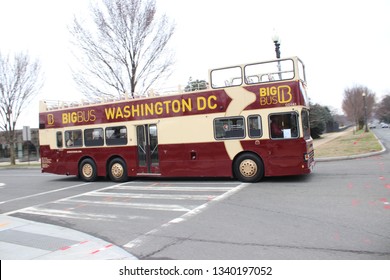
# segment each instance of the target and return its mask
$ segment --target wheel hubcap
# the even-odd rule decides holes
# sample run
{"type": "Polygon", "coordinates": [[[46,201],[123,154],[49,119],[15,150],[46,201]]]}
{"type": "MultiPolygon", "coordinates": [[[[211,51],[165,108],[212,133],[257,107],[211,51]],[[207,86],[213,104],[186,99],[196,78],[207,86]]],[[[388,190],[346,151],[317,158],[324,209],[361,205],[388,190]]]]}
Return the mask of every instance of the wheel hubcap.
{"type": "Polygon", "coordinates": [[[240,171],[243,176],[248,177],[252,177],[256,174],[258,169],[257,165],[253,160],[247,159],[243,161],[242,161],[240,165],[240,171]]]}
{"type": "Polygon", "coordinates": [[[124,172],[123,166],[121,164],[117,163],[116,163],[112,165],[111,170],[112,175],[116,178],[121,178],[123,176],[124,172]]]}
{"type": "Polygon", "coordinates": [[[82,172],[84,177],[89,178],[92,176],[93,172],[93,167],[89,164],[85,164],[84,166],[83,164],[82,172]]]}

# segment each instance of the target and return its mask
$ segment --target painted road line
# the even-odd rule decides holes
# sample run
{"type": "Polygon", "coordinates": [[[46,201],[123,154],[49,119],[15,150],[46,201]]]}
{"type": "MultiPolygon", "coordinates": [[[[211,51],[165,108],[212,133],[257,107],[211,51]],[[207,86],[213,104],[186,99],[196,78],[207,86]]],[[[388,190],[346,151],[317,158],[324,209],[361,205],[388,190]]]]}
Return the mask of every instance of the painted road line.
{"type": "MultiPolygon", "coordinates": [[[[43,203],[36,205],[31,206],[20,209],[15,210],[5,213],[2,214],[5,215],[11,215],[25,210],[26,209],[34,207],[36,208],[46,204],[55,203],[57,202],[69,200],[69,199],[81,196],[90,193],[88,192],[80,194],[71,196],[57,200],[43,203]]],[[[83,184],[77,185],[65,188],[52,191],[46,193],[54,192],[77,187],[83,186],[92,183],[85,183],[83,184]]],[[[104,190],[110,188],[111,186],[110,187],[106,187],[99,190],[104,190]]],[[[95,191],[90,191],[93,192],[95,191]]],[[[35,196],[37,195],[32,195],[35,196]]]]}
{"type": "Polygon", "coordinates": [[[1,201],[0,204],[3,204],[13,202],[30,198],[34,197],[41,196],[53,193],[71,189],[87,185],[92,183],[82,183],[84,184],[80,184],[72,186],[59,189],[49,191],[35,194],[22,197],[20,197],[13,199],[5,201],[1,201]]]}
{"type": "Polygon", "coordinates": [[[46,173],[42,174],[36,174],[35,172],[33,173],[16,174],[6,173],[0,173],[0,177],[50,177],[58,177],[58,175],[54,174],[50,174],[46,173]]]}
{"type": "Polygon", "coordinates": [[[249,183],[242,183],[236,187],[209,201],[184,214],[178,218],[176,218],[140,236],[124,245],[125,248],[134,248],[138,247],[147,242],[149,238],[153,238],[153,235],[170,226],[176,224],[184,222],[193,217],[205,211],[208,207],[214,203],[221,201],[238,192],[252,184],[249,183]]]}
{"type": "Polygon", "coordinates": [[[92,252],[89,254],[96,254],[106,250],[114,246],[113,244],[109,244],[92,252]]]}
{"type": "Polygon", "coordinates": [[[130,190],[154,191],[185,191],[204,192],[208,192],[212,191],[217,192],[225,192],[230,190],[235,187],[208,187],[198,186],[194,187],[180,186],[174,187],[176,186],[131,186],[122,185],[115,187],[115,189],[130,190]]]}
{"type": "Polygon", "coordinates": [[[73,219],[87,220],[102,221],[111,221],[117,219],[117,215],[112,215],[92,214],[82,213],[63,210],[50,209],[44,208],[33,207],[29,207],[18,212],[18,213],[29,214],[46,216],[73,219]]]}
{"type": "Polygon", "coordinates": [[[175,195],[169,194],[157,194],[135,193],[124,193],[102,192],[95,192],[93,193],[89,193],[88,196],[97,197],[104,197],[121,198],[142,199],[151,199],[172,200],[208,200],[212,199],[216,197],[215,195],[195,195],[173,194],[175,195]]]}
{"type": "Polygon", "coordinates": [[[187,212],[191,210],[187,208],[180,205],[170,204],[164,204],[142,203],[135,203],[125,202],[103,201],[95,201],[76,199],[72,199],[67,201],[86,204],[91,205],[95,205],[114,206],[126,208],[140,209],[147,210],[168,211],[170,211],[187,212]]]}
{"type": "MultiPolygon", "coordinates": [[[[6,213],[3,213],[3,215],[11,215],[19,212],[28,211],[25,209],[34,208],[38,208],[41,206],[52,203],[56,203],[68,201],[74,198],[76,198],[84,196],[95,192],[102,191],[120,186],[123,184],[127,184],[125,183],[120,183],[122,184],[118,184],[111,186],[106,187],[96,190],[75,195],[67,197],[57,200],[43,203],[11,211],[6,213]]],[[[82,183],[84,184],[80,184],[56,190],[46,192],[32,195],[18,198],[6,201],[0,202],[0,205],[6,203],[24,199],[37,196],[51,193],[78,187],[90,184],[92,183],[82,183]]]]}

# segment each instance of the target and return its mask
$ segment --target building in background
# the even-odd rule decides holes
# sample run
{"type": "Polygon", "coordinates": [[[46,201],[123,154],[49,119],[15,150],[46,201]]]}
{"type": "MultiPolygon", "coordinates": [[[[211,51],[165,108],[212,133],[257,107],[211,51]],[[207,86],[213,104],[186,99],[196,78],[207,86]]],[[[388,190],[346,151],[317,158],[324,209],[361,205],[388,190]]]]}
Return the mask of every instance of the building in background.
{"type": "MultiPolygon", "coordinates": [[[[14,147],[16,152],[16,159],[20,161],[33,161],[39,159],[39,129],[35,128],[27,129],[30,132],[27,132],[25,126],[23,134],[23,130],[15,130],[16,138],[16,146],[14,147]]],[[[0,162],[9,161],[10,159],[10,145],[7,143],[6,138],[5,131],[0,131],[0,162]]]]}

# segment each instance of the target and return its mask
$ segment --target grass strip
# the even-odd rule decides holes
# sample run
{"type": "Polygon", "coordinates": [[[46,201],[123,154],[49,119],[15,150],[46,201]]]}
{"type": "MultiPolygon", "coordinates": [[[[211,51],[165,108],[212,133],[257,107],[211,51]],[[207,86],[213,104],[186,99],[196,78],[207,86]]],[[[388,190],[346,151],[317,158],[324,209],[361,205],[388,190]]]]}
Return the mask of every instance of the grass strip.
{"type": "Polygon", "coordinates": [[[359,130],[359,131],[348,133],[340,136],[328,142],[316,147],[314,142],[315,153],[315,157],[318,158],[336,157],[357,155],[364,154],[372,152],[381,151],[382,147],[378,140],[372,132],[364,132],[363,130],[359,130]]]}

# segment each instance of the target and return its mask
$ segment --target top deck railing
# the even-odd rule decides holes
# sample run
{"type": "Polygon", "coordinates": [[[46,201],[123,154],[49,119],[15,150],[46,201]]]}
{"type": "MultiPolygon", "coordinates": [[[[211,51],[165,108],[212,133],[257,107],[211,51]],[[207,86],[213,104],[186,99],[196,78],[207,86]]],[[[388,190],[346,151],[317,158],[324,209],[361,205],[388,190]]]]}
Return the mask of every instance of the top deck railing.
{"type": "Polygon", "coordinates": [[[133,98],[126,94],[125,94],[120,97],[105,97],[93,99],[92,100],[82,99],[78,101],[51,100],[41,101],[41,105],[40,111],[50,111],[81,107],[93,105],[112,103],[129,100],[135,100],[139,99],[157,97],[173,95],[189,93],[196,91],[205,90],[209,89],[206,82],[204,84],[202,83],[190,85],[185,86],[179,85],[175,87],[170,87],[162,88],[157,90],[151,89],[144,94],[135,94],[133,98]]]}
{"type": "Polygon", "coordinates": [[[158,90],[152,89],[143,94],[135,94],[135,98],[130,98],[128,93],[118,97],[105,97],[92,100],[83,99],[79,101],[58,101],[51,100],[41,101],[40,106],[40,112],[46,111],[59,110],[100,104],[120,102],[121,101],[138,99],[165,96],[188,93],[192,92],[236,86],[250,85],[262,83],[268,83],[286,80],[297,79],[305,79],[304,67],[302,62],[296,57],[288,58],[250,64],[241,65],[211,70],[209,71],[210,83],[203,80],[191,81],[185,87],[181,86],[163,88],[158,90]]]}

